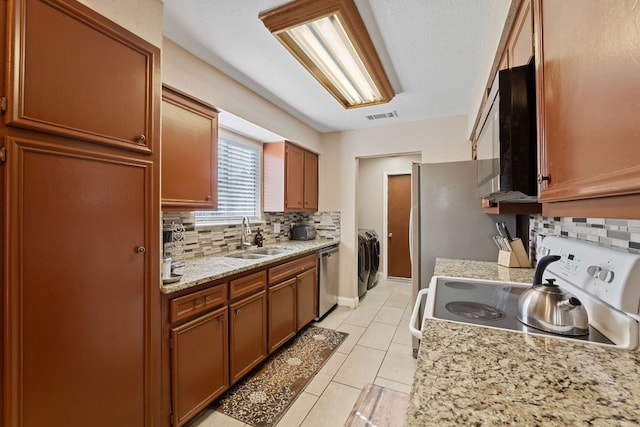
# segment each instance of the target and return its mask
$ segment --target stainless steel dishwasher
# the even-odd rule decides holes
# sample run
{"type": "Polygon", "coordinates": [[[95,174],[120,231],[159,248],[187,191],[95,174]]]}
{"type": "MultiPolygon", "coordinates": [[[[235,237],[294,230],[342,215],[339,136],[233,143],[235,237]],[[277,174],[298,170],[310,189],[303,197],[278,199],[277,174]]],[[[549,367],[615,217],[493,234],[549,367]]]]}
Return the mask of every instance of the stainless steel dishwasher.
{"type": "Polygon", "coordinates": [[[324,316],[337,304],[338,298],[339,272],[339,251],[337,245],[322,249],[317,252],[319,269],[318,280],[318,315],[314,320],[318,320],[324,316]]]}

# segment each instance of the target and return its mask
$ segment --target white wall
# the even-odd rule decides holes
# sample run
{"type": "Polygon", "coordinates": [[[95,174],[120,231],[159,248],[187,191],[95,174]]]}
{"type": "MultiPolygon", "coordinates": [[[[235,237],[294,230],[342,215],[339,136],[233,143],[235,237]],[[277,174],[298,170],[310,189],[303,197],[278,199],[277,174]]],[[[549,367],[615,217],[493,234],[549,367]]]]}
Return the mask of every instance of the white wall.
{"type": "Polygon", "coordinates": [[[358,158],[410,153],[421,153],[421,162],[430,163],[469,160],[471,156],[471,146],[466,137],[467,116],[452,117],[426,120],[374,128],[324,134],[322,138],[324,150],[319,162],[320,174],[320,210],[332,210],[341,212],[340,296],[344,298],[355,298],[357,294],[356,270],[357,266],[357,235],[358,223],[356,213],[356,190],[358,186],[358,158]]]}
{"type": "Polygon", "coordinates": [[[158,47],[162,47],[163,37],[162,33],[163,23],[163,3],[159,0],[78,0],[82,3],[131,32],[135,34],[158,47]]]}
{"type": "Polygon", "coordinates": [[[406,172],[411,173],[412,164],[421,162],[421,154],[385,157],[361,158],[359,162],[356,197],[356,213],[358,228],[373,229],[379,234],[381,247],[381,257],[380,272],[386,272],[387,262],[386,233],[387,198],[385,193],[388,176],[406,172]]]}
{"type": "Polygon", "coordinates": [[[224,74],[212,66],[184,49],[166,37],[163,44],[162,61],[162,81],[167,84],[177,89],[193,96],[218,108],[229,112],[284,137],[305,147],[314,152],[321,153],[320,133],[224,74]]]}

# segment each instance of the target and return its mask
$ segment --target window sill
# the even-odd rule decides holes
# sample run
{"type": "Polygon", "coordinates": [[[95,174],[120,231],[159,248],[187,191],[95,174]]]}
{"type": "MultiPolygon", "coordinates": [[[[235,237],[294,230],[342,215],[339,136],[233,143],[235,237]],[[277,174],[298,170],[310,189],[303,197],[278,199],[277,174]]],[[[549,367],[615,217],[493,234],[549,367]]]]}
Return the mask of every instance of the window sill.
{"type": "MultiPolygon", "coordinates": [[[[218,226],[241,225],[243,220],[232,219],[234,220],[210,221],[197,221],[195,224],[195,230],[209,228],[218,226]]],[[[251,226],[258,225],[262,225],[266,224],[266,221],[259,219],[249,219],[249,225],[251,226]]]]}

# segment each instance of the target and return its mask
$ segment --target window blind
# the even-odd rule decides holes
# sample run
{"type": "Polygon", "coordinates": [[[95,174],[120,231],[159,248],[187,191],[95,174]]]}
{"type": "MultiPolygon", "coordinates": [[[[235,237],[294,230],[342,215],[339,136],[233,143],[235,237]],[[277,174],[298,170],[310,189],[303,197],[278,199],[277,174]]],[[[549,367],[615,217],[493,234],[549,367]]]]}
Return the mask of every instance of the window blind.
{"type": "Polygon", "coordinates": [[[202,211],[196,212],[196,219],[204,221],[210,220],[214,221],[224,219],[236,219],[244,216],[253,217],[259,217],[259,193],[260,183],[259,179],[260,169],[260,147],[237,143],[224,138],[219,138],[218,145],[218,211],[212,212],[206,212],[202,211]]]}

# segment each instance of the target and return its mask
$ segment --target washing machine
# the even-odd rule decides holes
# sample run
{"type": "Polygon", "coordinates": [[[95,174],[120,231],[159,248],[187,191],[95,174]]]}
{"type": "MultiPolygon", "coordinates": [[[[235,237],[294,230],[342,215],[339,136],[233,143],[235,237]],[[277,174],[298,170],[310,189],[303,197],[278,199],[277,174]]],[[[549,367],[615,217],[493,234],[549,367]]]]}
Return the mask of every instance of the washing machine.
{"type": "Polygon", "coordinates": [[[369,278],[371,257],[370,256],[370,249],[368,243],[368,239],[364,232],[359,232],[358,235],[358,297],[360,298],[366,294],[368,287],[368,282],[369,278]]]}
{"type": "Polygon", "coordinates": [[[370,263],[369,276],[368,280],[367,289],[370,289],[378,283],[378,274],[380,263],[380,243],[378,235],[375,230],[371,229],[372,230],[365,230],[365,234],[368,240],[370,263]]]}

